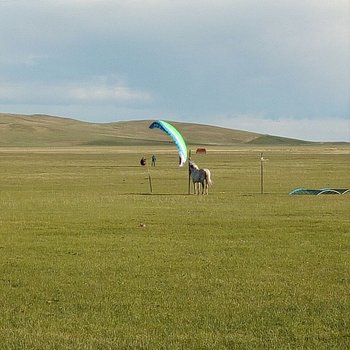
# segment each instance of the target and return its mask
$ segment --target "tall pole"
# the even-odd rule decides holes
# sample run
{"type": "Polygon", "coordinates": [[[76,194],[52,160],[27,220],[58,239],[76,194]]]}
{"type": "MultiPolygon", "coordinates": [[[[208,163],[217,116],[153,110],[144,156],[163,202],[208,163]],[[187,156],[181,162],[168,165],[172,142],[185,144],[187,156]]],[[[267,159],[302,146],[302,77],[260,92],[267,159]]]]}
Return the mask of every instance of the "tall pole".
{"type": "Polygon", "coordinates": [[[148,163],[147,162],[147,167],[148,175],[149,185],[151,194],[153,193],[152,182],[150,172],[148,163]]]}
{"type": "Polygon", "coordinates": [[[264,164],[263,166],[264,162],[263,153],[261,153],[260,160],[260,176],[261,174],[260,179],[261,181],[260,182],[261,194],[265,193],[264,192],[264,164]]]}
{"type": "Polygon", "coordinates": [[[190,177],[191,173],[190,168],[191,152],[191,149],[189,149],[188,154],[188,195],[192,194],[190,193],[190,189],[191,175],[190,177]]]}

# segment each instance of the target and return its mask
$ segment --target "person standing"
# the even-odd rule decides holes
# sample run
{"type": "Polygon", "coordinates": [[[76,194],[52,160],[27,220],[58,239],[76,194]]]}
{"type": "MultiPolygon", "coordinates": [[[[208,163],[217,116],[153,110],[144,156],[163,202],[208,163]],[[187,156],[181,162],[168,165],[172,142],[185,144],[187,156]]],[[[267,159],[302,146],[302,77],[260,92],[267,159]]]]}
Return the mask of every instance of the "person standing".
{"type": "Polygon", "coordinates": [[[152,157],[152,161],[151,165],[155,167],[156,165],[156,160],[157,160],[155,155],[153,153],[152,157]]]}

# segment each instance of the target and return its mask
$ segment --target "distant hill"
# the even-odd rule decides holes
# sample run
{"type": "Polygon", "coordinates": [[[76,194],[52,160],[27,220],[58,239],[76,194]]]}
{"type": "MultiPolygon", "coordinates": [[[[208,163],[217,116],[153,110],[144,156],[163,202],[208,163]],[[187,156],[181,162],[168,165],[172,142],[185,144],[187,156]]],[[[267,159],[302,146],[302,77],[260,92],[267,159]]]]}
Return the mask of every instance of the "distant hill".
{"type": "MultiPolygon", "coordinates": [[[[169,137],[158,130],[150,130],[149,126],[153,120],[131,121],[124,121],[109,123],[94,123],[84,122],[72,119],[45,115],[24,115],[0,113],[0,146],[77,146],[92,145],[96,146],[164,144],[170,142],[169,137]]],[[[189,145],[225,145],[246,144],[267,145],[300,144],[309,143],[305,141],[255,133],[219,127],[198,124],[174,122],[170,121],[182,134],[189,145]]]]}

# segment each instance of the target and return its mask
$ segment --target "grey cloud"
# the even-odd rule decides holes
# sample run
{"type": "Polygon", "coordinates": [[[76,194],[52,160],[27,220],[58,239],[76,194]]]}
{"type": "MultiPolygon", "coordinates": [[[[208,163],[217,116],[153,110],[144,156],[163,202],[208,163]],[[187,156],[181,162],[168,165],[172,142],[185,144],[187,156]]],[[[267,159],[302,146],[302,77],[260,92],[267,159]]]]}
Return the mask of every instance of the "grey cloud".
{"type": "Polygon", "coordinates": [[[102,102],[122,101],[130,106],[146,105],[145,114],[152,108],[177,118],[208,119],[218,114],[233,115],[237,114],[254,115],[265,118],[319,119],[340,118],[347,119],[350,114],[350,83],[349,4],[347,0],[286,0],[282,1],[232,0],[136,0],[132,1],[116,0],[74,0],[48,1],[28,0],[0,4],[0,40],[2,44],[0,55],[0,74],[5,82],[30,86],[35,80],[38,93],[26,95],[26,101],[35,103],[39,100],[54,103],[55,94],[48,94],[45,87],[52,91],[64,81],[69,81],[72,86],[93,81],[96,76],[118,76],[122,82],[113,91],[109,82],[106,88],[93,85],[76,88],[68,99],[66,89],[63,100],[95,101],[100,107],[102,102]]]}
{"type": "Polygon", "coordinates": [[[41,82],[34,82],[0,83],[0,104],[11,104],[15,103],[22,104],[45,104],[49,103],[56,104],[62,104],[66,103],[73,104],[79,104],[83,103],[92,104],[108,103],[129,104],[141,103],[146,104],[152,100],[152,94],[145,91],[135,90],[119,82],[108,81],[105,77],[100,77],[89,81],[72,82],[68,81],[54,84],[44,84],[41,82]]]}

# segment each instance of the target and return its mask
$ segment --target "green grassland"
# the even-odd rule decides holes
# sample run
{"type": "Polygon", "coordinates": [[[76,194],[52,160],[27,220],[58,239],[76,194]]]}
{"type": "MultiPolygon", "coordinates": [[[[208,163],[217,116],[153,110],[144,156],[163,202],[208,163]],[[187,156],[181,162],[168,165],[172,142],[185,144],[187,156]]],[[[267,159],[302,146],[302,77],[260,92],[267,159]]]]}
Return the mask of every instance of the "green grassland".
{"type": "Polygon", "coordinates": [[[0,148],[0,327],[1,349],[266,349],[346,349],[350,347],[350,225],[349,221],[350,195],[287,196],[293,188],[349,187],[350,146],[244,146],[225,148],[208,148],[208,154],[192,156],[199,165],[211,169],[214,184],[208,196],[187,195],[188,186],[187,169],[177,167],[177,155],[172,145],[158,146],[39,148],[0,148]],[[139,167],[139,160],[143,154],[149,159],[153,152],[159,157],[157,167],[149,169],[154,192],[150,195],[147,168],[139,167]],[[269,159],[265,164],[265,195],[260,194],[260,151],[269,159]]]}
{"type": "Polygon", "coordinates": [[[350,347],[349,224],[350,195],[308,196],[287,196],[294,187],[349,187],[349,147],[266,147],[262,149],[245,146],[227,149],[209,149],[207,155],[193,155],[198,165],[210,168],[214,184],[208,196],[187,195],[188,186],[187,169],[177,167],[177,156],[172,146],[160,148],[150,147],[23,148],[3,148],[0,152],[0,208],[1,212],[0,241],[0,329],[1,349],[330,349],[345,349],[350,347]],[[144,155],[149,159],[152,153],[158,154],[157,168],[149,168],[154,192],[150,194],[147,169],[139,166],[139,158],[144,155]],[[268,160],[265,164],[265,195],[260,195],[260,150],[268,160]]]}

